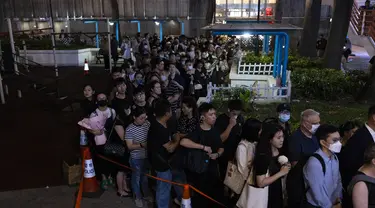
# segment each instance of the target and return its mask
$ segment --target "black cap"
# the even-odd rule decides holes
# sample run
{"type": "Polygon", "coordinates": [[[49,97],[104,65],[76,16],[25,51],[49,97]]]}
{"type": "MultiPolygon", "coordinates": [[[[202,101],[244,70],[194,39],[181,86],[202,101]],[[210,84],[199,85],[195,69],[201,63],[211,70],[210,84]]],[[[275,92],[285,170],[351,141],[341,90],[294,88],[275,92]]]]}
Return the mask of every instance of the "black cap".
{"type": "Polygon", "coordinates": [[[289,104],[287,103],[283,103],[278,105],[276,111],[277,109],[277,112],[289,111],[290,113],[291,109],[291,108],[289,104]]]}

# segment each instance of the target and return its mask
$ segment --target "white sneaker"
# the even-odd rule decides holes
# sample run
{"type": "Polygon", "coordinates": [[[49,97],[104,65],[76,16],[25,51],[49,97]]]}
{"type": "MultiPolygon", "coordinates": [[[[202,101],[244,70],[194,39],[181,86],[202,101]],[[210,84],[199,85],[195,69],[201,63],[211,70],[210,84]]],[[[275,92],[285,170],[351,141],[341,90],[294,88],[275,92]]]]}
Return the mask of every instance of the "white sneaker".
{"type": "Polygon", "coordinates": [[[135,199],[135,203],[136,207],[142,208],[143,206],[143,201],[140,199],[135,199]]]}

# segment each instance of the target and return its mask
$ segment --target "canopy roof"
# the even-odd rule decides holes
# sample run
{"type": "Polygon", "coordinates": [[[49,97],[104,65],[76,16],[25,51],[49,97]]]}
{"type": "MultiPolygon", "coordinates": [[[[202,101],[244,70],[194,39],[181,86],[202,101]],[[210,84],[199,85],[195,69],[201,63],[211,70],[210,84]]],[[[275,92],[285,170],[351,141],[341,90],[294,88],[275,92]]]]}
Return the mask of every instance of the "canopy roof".
{"type": "Polygon", "coordinates": [[[285,32],[298,30],[302,30],[302,28],[289,24],[268,23],[256,23],[250,22],[247,24],[242,23],[236,24],[237,23],[225,24],[214,24],[203,27],[204,28],[201,29],[216,32],[214,31],[227,32],[247,32],[251,31],[256,32],[267,32],[265,31],[272,32],[285,32]]]}

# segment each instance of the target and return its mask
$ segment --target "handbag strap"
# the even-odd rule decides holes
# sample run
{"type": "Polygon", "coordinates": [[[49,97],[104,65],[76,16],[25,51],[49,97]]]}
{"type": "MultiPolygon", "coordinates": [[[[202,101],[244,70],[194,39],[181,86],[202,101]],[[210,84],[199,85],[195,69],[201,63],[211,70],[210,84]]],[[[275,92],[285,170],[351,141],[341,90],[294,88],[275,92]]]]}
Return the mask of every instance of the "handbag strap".
{"type": "Polygon", "coordinates": [[[111,116],[112,117],[108,118],[113,120],[113,123],[109,134],[107,140],[111,140],[112,135],[114,128],[116,125],[116,121],[119,120],[121,121],[122,120],[118,117],[120,116],[115,116],[117,117],[113,118],[113,114],[112,109],[110,109],[111,115],[111,116]]]}
{"type": "MultiPolygon", "coordinates": [[[[237,153],[237,149],[234,158],[233,156],[232,163],[238,166],[236,157],[237,153]]],[[[238,145],[238,146],[242,145],[246,147],[244,148],[247,148],[245,144],[241,141],[238,145]]]]}

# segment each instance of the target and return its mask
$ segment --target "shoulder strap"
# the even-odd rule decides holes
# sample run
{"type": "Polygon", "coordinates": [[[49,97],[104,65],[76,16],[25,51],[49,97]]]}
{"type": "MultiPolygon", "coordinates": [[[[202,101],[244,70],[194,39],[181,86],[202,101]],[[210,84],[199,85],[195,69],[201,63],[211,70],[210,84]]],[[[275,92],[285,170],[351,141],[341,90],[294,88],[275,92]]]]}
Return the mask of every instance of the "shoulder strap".
{"type": "Polygon", "coordinates": [[[322,167],[323,172],[324,176],[326,172],[326,168],[324,160],[321,156],[322,155],[317,154],[319,153],[315,153],[311,156],[314,157],[320,162],[320,163],[322,167]]]}
{"type": "Polygon", "coordinates": [[[347,187],[349,195],[351,195],[351,194],[356,183],[361,182],[362,180],[362,182],[375,184],[375,179],[364,174],[358,174],[354,176],[350,182],[348,188],[347,187]]]}

